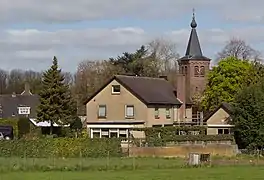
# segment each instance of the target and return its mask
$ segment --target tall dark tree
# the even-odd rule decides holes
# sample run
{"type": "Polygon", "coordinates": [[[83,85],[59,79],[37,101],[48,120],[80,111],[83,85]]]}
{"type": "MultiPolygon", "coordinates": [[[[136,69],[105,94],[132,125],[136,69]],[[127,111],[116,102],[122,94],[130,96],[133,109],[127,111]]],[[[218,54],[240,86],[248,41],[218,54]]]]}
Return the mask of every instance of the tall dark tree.
{"type": "Polygon", "coordinates": [[[58,62],[56,57],[54,57],[52,66],[47,71],[43,73],[42,84],[42,89],[39,94],[40,98],[40,104],[37,110],[37,117],[39,122],[49,121],[51,124],[50,133],[52,134],[53,127],[54,123],[61,125],[70,124],[76,115],[76,105],[72,98],[70,90],[68,85],[64,81],[64,77],[61,72],[61,71],[58,67],[58,62]]]}
{"type": "Polygon", "coordinates": [[[264,85],[263,80],[255,84],[250,85],[250,86],[243,89],[236,97],[233,105],[232,120],[235,127],[234,131],[235,135],[236,141],[240,148],[258,149],[263,149],[264,145],[264,110],[263,112],[264,106],[264,85]]]}
{"type": "Polygon", "coordinates": [[[121,67],[124,71],[125,73],[138,75],[139,76],[158,76],[158,68],[154,66],[153,60],[156,60],[150,54],[149,56],[148,50],[144,47],[146,46],[141,46],[140,49],[137,49],[136,52],[132,53],[125,52],[122,56],[118,56],[116,59],[112,58],[110,58],[110,61],[113,65],[121,67]],[[153,74],[153,70],[157,70],[154,72],[153,74]]]}

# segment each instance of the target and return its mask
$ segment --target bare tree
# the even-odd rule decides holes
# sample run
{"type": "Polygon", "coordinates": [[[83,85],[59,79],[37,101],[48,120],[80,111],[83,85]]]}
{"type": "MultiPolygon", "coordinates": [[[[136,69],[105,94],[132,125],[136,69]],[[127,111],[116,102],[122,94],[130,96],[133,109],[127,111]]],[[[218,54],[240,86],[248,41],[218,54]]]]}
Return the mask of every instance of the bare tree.
{"type": "Polygon", "coordinates": [[[177,51],[176,44],[168,40],[161,38],[157,38],[149,43],[147,47],[149,52],[152,56],[152,57],[156,58],[157,62],[160,66],[160,69],[162,73],[166,73],[168,72],[177,70],[177,60],[179,57],[179,55],[177,51]]]}
{"type": "Polygon", "coordinates": [[[259,60],[260,54],[260,52],[254,49],[243,40],[235,38],[232,38],[231,40],[227,42],[227,43],[222,50],[218,53],[217,58],[219,60],[228,57],[232,56],[238,58],[238,59],[249,60],[259,60]]]}
{"type": "Polygon", "coordinates": [[[64,83],[69,84],[67,85],[72,86],[74,82],[74,78],[72,73],[68,72],[63,72],[64,79],[64,83]]]}
{"type": "Polygon", "coordinates": [[[8,73],[7,71],[1,69],[0,72],[0,94],[2,94],[6,93],[7,87],[8,73]]]}
{"type": "Polygon", "coordinates": [[[81,62],[78,66],[77,71],[74,77],[74,81],[75,81],[73,90],[76,97],[78,108],[78,114],[85,114],[85,106],[83,105],[84,101],[88,98],[100,88],[106,81],[110,79],[113,75],[122,73],[122,69],[117,66],[112,65],[109,61],[94,61],[86,60],[81,62]]]}
{"type": "Polygon", "coordinates": [[[30,70],[26,71],[24,71],[23,76],[23,85],[25,81],[26,82],[29,83],[30,87],[32,93],[35,94],[39,93],[39,90],[40,92],[42,86],[41,82],[42,78],[42,72],[38,72],[30,70]]]}
{"type": "Polygon", "coordinates": [[[19,69],[13,69],[15,70],[11,70],[8,77],[8,93],[11,94],[14,92],[17,93],[21,93],[23,91],[24,87],[24,71],[23,71],[19,69]]]}

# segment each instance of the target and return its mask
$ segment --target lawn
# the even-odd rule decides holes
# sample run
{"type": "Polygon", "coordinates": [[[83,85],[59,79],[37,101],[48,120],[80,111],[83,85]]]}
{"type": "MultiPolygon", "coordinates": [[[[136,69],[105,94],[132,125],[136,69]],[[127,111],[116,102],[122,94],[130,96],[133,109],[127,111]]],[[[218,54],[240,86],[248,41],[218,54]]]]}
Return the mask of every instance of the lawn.
{"type": "Polygon", "coordinates": [[[185,166],[187,160],[180,158],[126,158],[128,157],[120,158],[66,158],[68,159],[60,158],[17,158],[13,157],[11,158],[0,158],[0,172],[21,171],[79,171],[81,170],[86,171],[91,170],[89,171],[114,170],[120,170],[151,169],[168,169],[185,166]]]}
{"type": "Polygon", "coordinates": [[[259,179],[263,179],[264,173],[264,167],[260,166],[226,166],[222,167],[198,168],[186,168],[166,169],[140,170],[108,171],[94,171],[72,172],[61,172],[57,171],[53,172],[22,172],[0,173],[0,180],[33,180],[37,179],[46,180],[79,180],[96,179],[119,180],[172,180],[177,179],[188,180],[220,180],[235,179],[244,180],[259,179]]]}

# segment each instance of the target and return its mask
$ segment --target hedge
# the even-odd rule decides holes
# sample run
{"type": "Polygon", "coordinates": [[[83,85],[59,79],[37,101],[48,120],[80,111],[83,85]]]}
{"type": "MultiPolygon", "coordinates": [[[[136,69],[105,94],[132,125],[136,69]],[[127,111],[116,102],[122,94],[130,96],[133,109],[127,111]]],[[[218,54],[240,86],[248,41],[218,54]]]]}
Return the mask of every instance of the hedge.
{"type": "Polygon", "coordinates": [[[187,141],[191,142],[198,141],[205,141],[203,142],[212,141],[234,141],[234,139],[233,135],[228,135],[230,134],[224,135],[206,135],[206,131],[207,127],[205,126],[169,126],[167,127],[152,127],[140,129],[134,129],[140,131],[144,131],[146,136],[146,144],[147,142],[149,146],[164,146],[167,144],[165,143],[174,142],[182,142],[187,141]],[[179,135],[179,131],[182,131],[186,133],[186,135],[179,135]],[[196,131],[199,134],[195,135],[192,133],[196,131]]]}
{"type": "Polygon", "coordinates": [[[234,141],[234,137],[233,136],[228,134],[223,134],[225,135],[176,135],[173,137],[161,138],[157,138],[149,137],[151,138],[146,138],[146,142],[147,142],[149,146],[166,146],[167,143],[174,142],[190,142],[201,141],[205,142],[212,141],[229,141],[233,142],[234,141]]]}
{"type": "Polygon", "coordinates": [[[8,141],[0,141],[0,157],[19,157],[40,158],[63,157],[67,158],[84,157],[90,157],[94,158],[99,157],[108,157],[106,156],[116,157],[121,156],[121,149],[120,140],[116,139],[98,139],[76,138],[42,138],[44,139],[26,140],[24,139],[8,141]]]}

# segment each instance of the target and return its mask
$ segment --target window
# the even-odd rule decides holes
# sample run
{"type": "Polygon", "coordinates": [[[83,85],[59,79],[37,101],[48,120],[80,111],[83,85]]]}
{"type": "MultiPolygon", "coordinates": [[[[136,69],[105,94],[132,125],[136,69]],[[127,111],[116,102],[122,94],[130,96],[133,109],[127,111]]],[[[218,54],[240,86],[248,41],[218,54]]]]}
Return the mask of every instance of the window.
{"type": "Polygon", "coordinates": [[[99,105],[98,117],[101,118],[106,118],[106,105],[99,105]]]}
{"type": "Polygon", "coordinates": [[[230,130],[228,129],[218,129],[218,134],[230,134],[230,130]]]}
{"type": "Polygon", "coordinates": [[[159,108],[155,108],[155,118],[158,119],[159,119],[159,108]]]}
{"type": "Polygon", "coordinates": [[[166,118],[169,119],[171,117],[170,112],[170,108],[166,108],[166,118]]]}
{"type": "Polygon", "coordinates": [[[195,76],[199,76],[200,72],[199,73],[199,68],[200,67],[196,66],[194,68],[194,74],[195,76]]]}
{"type": "Polygon", "coordinates": [[[224,134],[230,134],[230,133],[229,129],[224,129],[224,134]]]}
{"type": "Polygon", "coordinates": [[[181,72],[183,75],[184,73],[184,67],[182,65],[181,72]]]}
{"type": "Polygon", "coordinates": [[[18,110],[18,114],[25,115],[29,115],[30,113],[30,107],[19,107],[18,110]]]}
{"type": "Polygon", "coordinates": [[[112,85],[112,94],[120,94],[120,85],[112,85]]]}
{"type": "Polygon", "coordinates": [[[188,69],[187,71],[187,66],[185,66],[185,70],[184,74],[187,75],[188,69]]]}
{"type": "Polygon", "coordinates": [[[205,70],[204,66],[201,66],[200,71],[200,75],[203,76],[205,75],[205,70]]]}
{"type": "Polygon", "coordinates": [[[125,117],[128,118],[133,118],[134,116],[134,106],[132,105],[126,105],[125,110],[125,117]]]}

